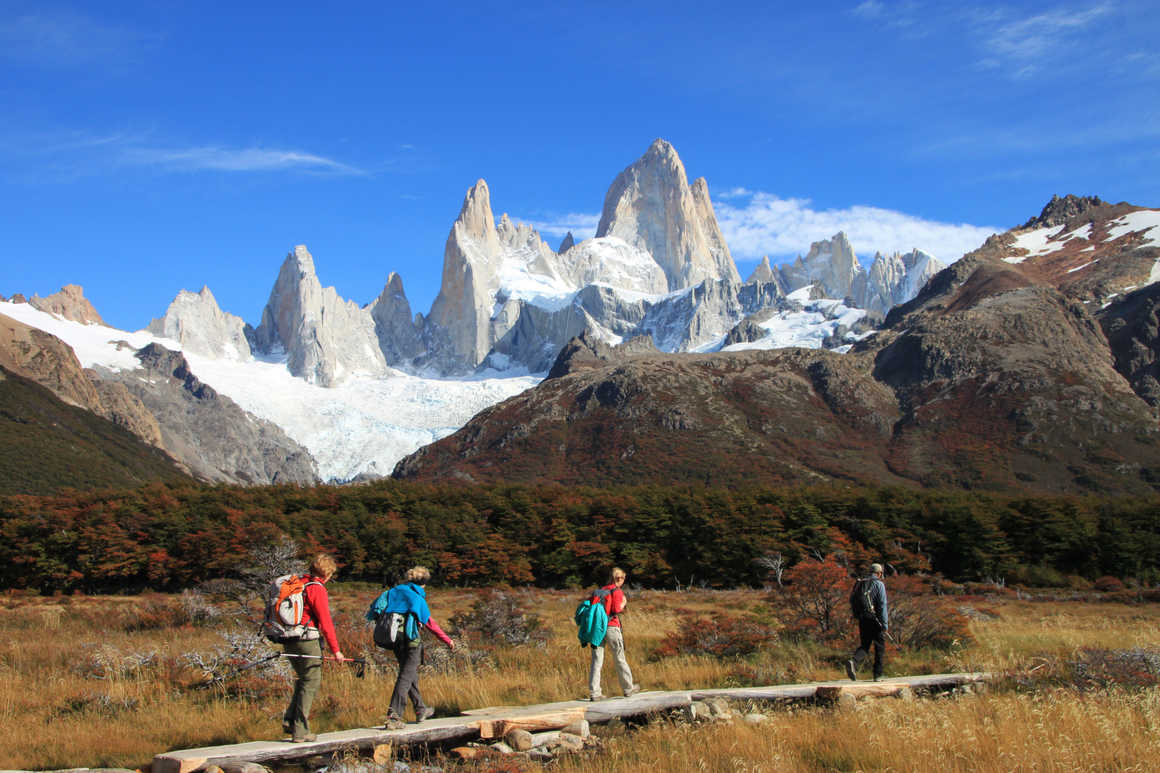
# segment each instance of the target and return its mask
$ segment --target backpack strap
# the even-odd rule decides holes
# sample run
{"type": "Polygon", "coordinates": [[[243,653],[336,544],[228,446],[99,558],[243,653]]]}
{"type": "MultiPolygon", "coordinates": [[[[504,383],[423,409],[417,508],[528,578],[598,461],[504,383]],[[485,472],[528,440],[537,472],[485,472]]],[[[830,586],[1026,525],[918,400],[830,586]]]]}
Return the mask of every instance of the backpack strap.
{"type": "MultiPolygon", "coordinates": [[[[305,607],[310,609],[312,619],[314,615],[314,611],[310,605],[308,596],[306,593],[306,588],[312,585],[322,586],[322,583],[317,581],[308,581],[303,584],[303,589],[302,593],[304,606],[305,607]]],[[[317,630],[317,624],[312,626],[306,626],[308,630],[317,630]]]]}

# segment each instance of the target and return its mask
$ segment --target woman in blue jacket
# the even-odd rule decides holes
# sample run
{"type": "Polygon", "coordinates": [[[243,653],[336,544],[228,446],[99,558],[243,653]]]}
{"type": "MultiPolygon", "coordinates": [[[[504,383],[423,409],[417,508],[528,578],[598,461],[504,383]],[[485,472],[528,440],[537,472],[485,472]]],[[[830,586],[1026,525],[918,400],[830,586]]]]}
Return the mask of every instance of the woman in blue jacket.
{"type": "Polygon", "coordinates": [[[424,585],[430,580],[430,571],[421,565],[408,570],[404,582],[382,593],[372,604],[366,615],[367,619],[378,621],[384,616],[396,616],[384,622],[394,621],[395,634],[390,644],[398,662],[398,674],[391,697],[385,725],[386,730],[402,729],[405,725],[403,718],[408,697],[411,701],[417,722],[433,717],[435,709],[424,704],[418,687],[418,668],[422,661],[422,643],[419,627],[427,628],[453,651],[455,644],[431,617],[426,601],[424,585]]]}

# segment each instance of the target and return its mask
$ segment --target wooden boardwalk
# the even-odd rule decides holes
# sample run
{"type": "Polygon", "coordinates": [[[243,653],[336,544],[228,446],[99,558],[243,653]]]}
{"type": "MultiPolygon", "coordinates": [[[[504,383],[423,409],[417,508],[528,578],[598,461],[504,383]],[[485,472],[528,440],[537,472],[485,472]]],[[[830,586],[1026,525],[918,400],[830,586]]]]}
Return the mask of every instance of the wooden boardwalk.
{"type": "Polygon", "coordinates": [[[313,742],[261,741],[167,752],[154,756],[150,773],[187,773],[213,765],[227,769],[250,762],[262,764],[285,763],[340,751],[371,751],[379,748],[431,743],[458,743],[501,738],[512,728],[536,731],[560,729],[582,719],[594,724],[685,707],[699,701],[720,698],[732,701],[837,700],[842,696],[863,697],[896,695],[908,688],[912,690],[946,689],[988,681],[988,673],[958,673],[890,678],[879,682],[845,680],[759,687],[643,692],[628,698],[610,698],[595,702],[579,700],[529,706],[502,706],[469,710],[459,716],[433,719],[393,731],[377,728],[361,728],[320,734],[313,742]]]}

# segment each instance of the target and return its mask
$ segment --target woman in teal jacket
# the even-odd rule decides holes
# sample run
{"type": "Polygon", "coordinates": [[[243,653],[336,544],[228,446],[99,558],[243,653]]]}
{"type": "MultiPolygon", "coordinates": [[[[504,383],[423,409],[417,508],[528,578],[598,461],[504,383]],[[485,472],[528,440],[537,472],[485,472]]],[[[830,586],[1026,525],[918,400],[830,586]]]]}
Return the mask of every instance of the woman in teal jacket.
{"type": "Polygon", "coordinates": [[[391,698],[385,725],[387,730],[402,729],[405,725],[403,719],[407,698],[410,698],[418,723],[434,715],[434,708],[424,705],[418,685],[418,668],[422,661],[422,641],[419,634],[419,626],[425,627],[453,650],[456,645],[431,617],[426,601],[424,585],[431,579],[429,569],[417,565],[408,571],[404,582],[384,592],[374,601],[366,614],[367,619],[377,621],[384,615],[398,614],[401,618],[402,630],[391,646],[398,662],[398,673],[391,698]]]}

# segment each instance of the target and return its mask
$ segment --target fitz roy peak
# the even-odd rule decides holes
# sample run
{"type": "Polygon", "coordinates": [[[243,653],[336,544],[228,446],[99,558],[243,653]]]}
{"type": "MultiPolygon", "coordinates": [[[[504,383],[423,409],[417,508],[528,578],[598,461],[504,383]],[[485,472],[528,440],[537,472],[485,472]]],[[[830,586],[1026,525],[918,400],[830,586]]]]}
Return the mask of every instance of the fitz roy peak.
{"type": "Polygon", "coordinates": [[[643,157],[620,173],[607,192],[596,237],[615,236],[648,252],[665,273],[670,291],[696,285],[706,279],[723,279],[739,283],[740,277],[716,220],[705,179],[700,177],[690,186],[683,166],[674,148],[667,141],[656,139],[643,157]]]}
{"type": "Polygon", "coordinates": [[[804,310],[822,314],[826,330],[813,345],[844,346],[856,339],[847,307],[803,307],[813,298],[837,299],[881,317],[893,305],[911,298],[942,265],[924,253],[876,258],[869,272],[859,263],[844,233],[813,244],[805,257],[774,269],[766,258],[743,285],[719,226],[704,177],[689,183],[683,163],[670,143],[660,139],[614,179],[606,194],[596,237],[576,243],[570,233],[554,251],[531,226],[516,224],[505,213],[496,222],[488,184],[481,178],[468,190],[444,245],[441,288],[427,316],[412,313],[399,275],[392,273],[378,298],[362,309],[321,284],[306,246],[296,246],[283,263],[256,331],[218,308],[207,288],[197,295],[183,292],[149,330],[181,341],[194,351],[220,357],[285,357],[290,373],[319,386],[336,386],[355,374],[382,378],[396,369],[443,376],[467,374],[482,368],[545,372],[567,340],[584,333],[611,344],[646,334],[662,352],[703,351],[727,346],[773,346],[787,343],[761,343],[771,319],[804,310]],[[811,287],[807,296],[790,294],[811,287]]]}

